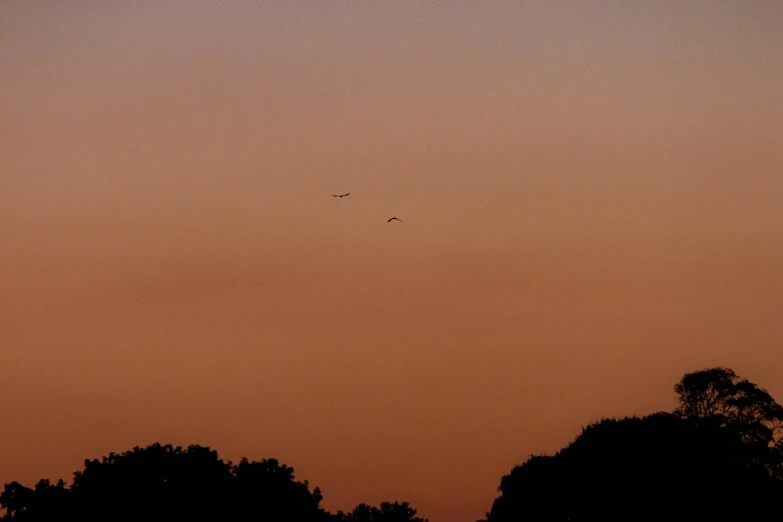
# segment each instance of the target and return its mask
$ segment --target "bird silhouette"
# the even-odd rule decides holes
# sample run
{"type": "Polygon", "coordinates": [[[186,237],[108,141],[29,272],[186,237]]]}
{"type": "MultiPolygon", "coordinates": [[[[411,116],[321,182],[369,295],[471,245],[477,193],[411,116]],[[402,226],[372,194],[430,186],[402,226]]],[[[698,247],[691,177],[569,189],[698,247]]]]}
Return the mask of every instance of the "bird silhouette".
{"type": "Polygon", "coordinates": [[[399,218],[396,217],[392,217],[388,219],[387,222],[388,223],[394,220],[401,221],[399,218]]]}
{"type": "Polygon", "coordinates": [[[332,194],[333,197],[336,197],[341,198],[350,195],[350,193],[346,193],[344,194],[332,194]]]}

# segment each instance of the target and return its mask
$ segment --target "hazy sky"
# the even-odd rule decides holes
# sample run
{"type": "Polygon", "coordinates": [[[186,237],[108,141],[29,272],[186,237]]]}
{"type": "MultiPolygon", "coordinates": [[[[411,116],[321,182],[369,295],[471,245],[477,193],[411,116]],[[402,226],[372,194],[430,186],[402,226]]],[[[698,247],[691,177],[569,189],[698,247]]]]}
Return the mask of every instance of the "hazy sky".
{"type": "Polygon", "coordinates": [[[600,417],[648,413],[674,407],[673,385],[685,372],[722,364],[783,397],[783,2],[728,2],[336,2],[55,2],[19,0],[0,2],[0,464],[0,481],[69,478],[84,460],[156,442],[212,445],[225,459],[277,457],[324,491],[326,508],[348,510],[361,501],[408,500],[433,522],[473,521],[490,508],[501,476],[533,453],[557,450],[600,417]]]}

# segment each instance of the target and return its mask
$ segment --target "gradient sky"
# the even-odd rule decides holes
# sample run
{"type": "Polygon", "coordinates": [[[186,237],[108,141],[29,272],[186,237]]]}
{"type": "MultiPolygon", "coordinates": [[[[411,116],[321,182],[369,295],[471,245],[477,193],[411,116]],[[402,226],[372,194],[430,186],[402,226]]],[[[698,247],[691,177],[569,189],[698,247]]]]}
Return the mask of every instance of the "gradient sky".
{"type": "Polygon", "coordinates": [[[434,522],[475,520],[491,507],[501,476],[533,453],[554,451],[576,437],[582,425],[605,416],[643,414],[674,407],[672,387],[685,372],[726,365],[783,399],[783,43],[783,2],[445,2],[44,2],[19,0],[0,2],[0,472],[0,481],[69,478],[84,460],[156,442],[212,445],[227,459],[277,457],[324,491],[326,508],[348,510],[361,501],[408,500],[434,522]]]}

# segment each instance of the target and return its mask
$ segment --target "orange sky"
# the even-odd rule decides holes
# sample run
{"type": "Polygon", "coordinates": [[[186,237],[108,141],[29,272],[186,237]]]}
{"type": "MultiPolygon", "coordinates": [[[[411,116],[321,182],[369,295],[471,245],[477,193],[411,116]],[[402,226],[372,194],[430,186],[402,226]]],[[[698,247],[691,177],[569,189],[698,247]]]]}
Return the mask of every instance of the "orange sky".
{"type": "Polygon", "coordinates": [[[673,384],[687,371],[724,364],[783,399],[783,126],[783,10],[780,2],[692,4],[530,2],[453,2],[364,4],[311,2],[260,7],[254,2],[159,2],[130,5],[3,2],[0,12],[0,482],[69,477],[84,459],[155,442],[212,445],[227,459],[277,457],[324,491],[326,508],[348,510],[361,501],[408,500],[433,522],[475,520],[491,507],[501,476],[534,452],[554,451],[577,435],[582,425],[605,416],[647,413],[674,407],[673,384]]]}

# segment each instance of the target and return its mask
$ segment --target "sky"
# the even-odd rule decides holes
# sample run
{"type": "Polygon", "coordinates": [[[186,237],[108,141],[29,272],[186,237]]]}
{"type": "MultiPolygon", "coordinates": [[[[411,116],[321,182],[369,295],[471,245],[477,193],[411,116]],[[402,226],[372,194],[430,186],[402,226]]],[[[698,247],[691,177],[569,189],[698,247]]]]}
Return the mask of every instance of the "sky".
{"type": "Polygon", "coordinates": [[[325,508],[349,510],[359,502],[408,501],[432,522],[473,522],[491,508],[501,477],[533,453],[554,452],[577,436],[582,426],[605,417],[650,413],[675,407],[674,384],[687,372],[718,365],[730,367],[783,401],[783,23],[782,2],[527,2],[260,2],[238,1],[38,2],[0,2],[0,415],[0,482],[69,478],[85,460],[157,442],[210,445],[228,460],[278,458],[323,492],[325,508]]]}

